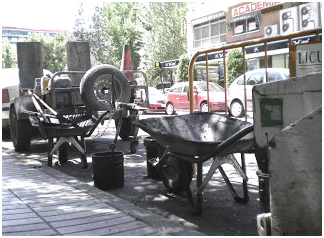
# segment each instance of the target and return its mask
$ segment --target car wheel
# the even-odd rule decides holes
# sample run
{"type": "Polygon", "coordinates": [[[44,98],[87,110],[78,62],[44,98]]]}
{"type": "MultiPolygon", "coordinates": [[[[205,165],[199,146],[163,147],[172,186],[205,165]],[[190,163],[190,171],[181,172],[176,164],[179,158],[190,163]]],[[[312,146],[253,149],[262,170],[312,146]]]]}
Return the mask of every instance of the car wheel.
{"type": "Polygon", "coordinates": [[[203,102],[200,107],[200,111],[203,112],[208,112],[208,107],[207,102],[203,102]]]}
{"type": "MultiPolygon", "coordinates": [[[[122,121],[121,127],[119,133],[119,137],[123,140],[128,140],[132,133],[132,131],[134,126],[132,124],[133,120],[130,118],[123,118],[122,121]]],[[[116,119],[115,122],[116,129],[117,128],[119,121],[119,119],[116,119]]]]}
{"type": "Polygon", "coordinates": [[[173,104],[169,102],[166,107],[166,114],[169,115],[174,115],[175,113],[173,104]]]}
{"type": "Polygon", "coordinates": [[[244,113],[244,108],[242,102],[238,101],[240,100],[237,100],[233,101],[230,108],[231,110],[231,115],[235,117],[243,117],[244,113]]]}
{"type": "Polygon", "coordinates": [[[103,111],[111,109],[111,94],[113,90],[111,86],[112,86],[112,76],[115,71],[114,80],[114,84],[116,91],[116,96],[115,100],[119,102],[128,103],[130,102],[131,94],[131,88],[128,80],[123,73],[113,66],[109,65],[100,65],[92,68],[85,73],[81,80],[80,85],[80,92],[82,100],[86,107],[92,114],[96,114],[97,111],[103,111]]]}
{"type": "Polygon", "coordinates": [[[15,151],[23,151],[28,150],[31,140],[31,134],[32,130],[30,121],[28,120],[18,120],[17,117],[16,112],[14,107],[12,107],[10,111],[10,117],[9,115],[10,125],[10,133],[13,144],[15,151]]]}

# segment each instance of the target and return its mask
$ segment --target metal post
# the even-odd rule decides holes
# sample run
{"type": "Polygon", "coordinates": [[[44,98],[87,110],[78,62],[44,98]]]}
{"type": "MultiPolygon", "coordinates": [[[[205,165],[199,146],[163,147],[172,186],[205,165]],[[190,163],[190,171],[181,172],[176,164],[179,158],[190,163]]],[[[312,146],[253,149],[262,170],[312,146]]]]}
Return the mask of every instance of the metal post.
{"type": "Polygon", "coordinates": [[[267,72],[268,66],[268,61],[267,48],[267,44],[265,41],[264,45],[265,55],[265,68],[266,82],[269,82],[268,75],[268,70],[267,72]]]}
{"type": "Polygon", "coordinates": [[[242,49],[243,57],[243,67],[244,83],[244,109],[245,121],[247,121],[247,102],[246,87],[246,74],[245,76],[246,70],[245,55],[245,48],[243,45],[242,49]]]}
{"type": "Polygon", "coordinates": [[[208,65],[208,57],[207,53],[205,54],[206,60],[206,74],[207,90],[207,100],[208,112],[210,112],[209,101],[209,80],[208,65]]]}
{"type": "Polygon", "coordinates": [[[227,84],[226,79],[226,65],[225,54],[225,50],[223,50],[223,64],[224,80],[224,84],[225,100],[225,115],[228,116],[228,112],[227,97],[227,87],[226,82],[227,84]]]}

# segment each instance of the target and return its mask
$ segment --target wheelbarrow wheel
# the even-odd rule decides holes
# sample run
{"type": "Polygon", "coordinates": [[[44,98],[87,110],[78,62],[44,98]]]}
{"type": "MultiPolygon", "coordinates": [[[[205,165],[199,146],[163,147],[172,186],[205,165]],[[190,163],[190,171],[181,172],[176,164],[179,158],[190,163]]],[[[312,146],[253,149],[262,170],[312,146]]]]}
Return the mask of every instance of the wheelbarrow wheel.
{"type": "Polygon", "coordinates": [[[98,65],[88,70],[82,78],[80,84],[80,92],[82,100],[86,107],[92,114],[96,115],[97,111],[104,111],[110,109],[112,109],[110,101],[112,97],[112,93],[114,90],[116,94],[115,100],[119,102],[129,103],[131,95],[131,88],[128,80],[126,76],[119,70],[115,67],[110,65],[98,65]],[[112,75],[114,74],[114,80],[114,88],[112,88],[112,75]]]}
{"type": "Polygon", "coordinates": [[[68,160],[68,145],[69,147],[68,143],[63,143],[59,148],[57,154],[58,152],[58,159],[62,165],[63,164],[66,163],[68,160]]]}
{"type": "Polygon", "coordinates": [[[174,193],[178,193],[185,190],[190,184],[192,180],[193,175],[193,171],[192,164],[188,162],[183,161],[182,163],[185,168],[185,170],[187,174],[187,181],[182,173],[181,164],[178,159],[174,157],[169,155],[166,159],[162,160],[162,164],[159,164],[159,170],[163,183],[168,190],[174,193]]]}

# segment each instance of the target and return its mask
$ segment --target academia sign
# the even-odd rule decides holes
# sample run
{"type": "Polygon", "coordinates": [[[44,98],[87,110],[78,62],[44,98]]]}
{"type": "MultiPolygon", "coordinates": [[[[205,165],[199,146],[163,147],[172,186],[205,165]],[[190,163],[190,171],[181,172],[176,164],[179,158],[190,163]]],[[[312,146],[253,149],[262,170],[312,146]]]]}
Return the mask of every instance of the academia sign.
{"type": "Polygon", "coordinates": [[[250,13],[256,11],[261,10],[265,8],[271,7],[275,5],[282,4],[279,2],[253,2],[255,3],[251,3],[241,6],[237,7],[232,9],[232,17],[234,17],[250,13]]]}

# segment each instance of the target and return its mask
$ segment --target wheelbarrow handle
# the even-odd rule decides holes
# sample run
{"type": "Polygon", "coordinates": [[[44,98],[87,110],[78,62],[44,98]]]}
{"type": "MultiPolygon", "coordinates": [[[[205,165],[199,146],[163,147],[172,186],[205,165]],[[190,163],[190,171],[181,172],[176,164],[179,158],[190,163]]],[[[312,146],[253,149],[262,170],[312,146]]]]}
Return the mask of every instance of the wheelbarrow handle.
{"type": "Polygon", "coordinates": [[[216,147],[208,154],[204,155],[199,158],[199,162],[204,162],[208,160],[212,157],[216,156],[216,155],[224,150],[246,135],[254,131],[254,126],[252,125],[249,126],[239,131],[221,143],[216,147]]]}
{"type": "Polygon", "coordinates": [[[104,112],[95,123],[92,127],[90,131],[84,136],[87,137],[91,136],[91,135],[96,128],[103,119],[109,112],[110,114],[110,110],[108,110],[104,112]]]}

